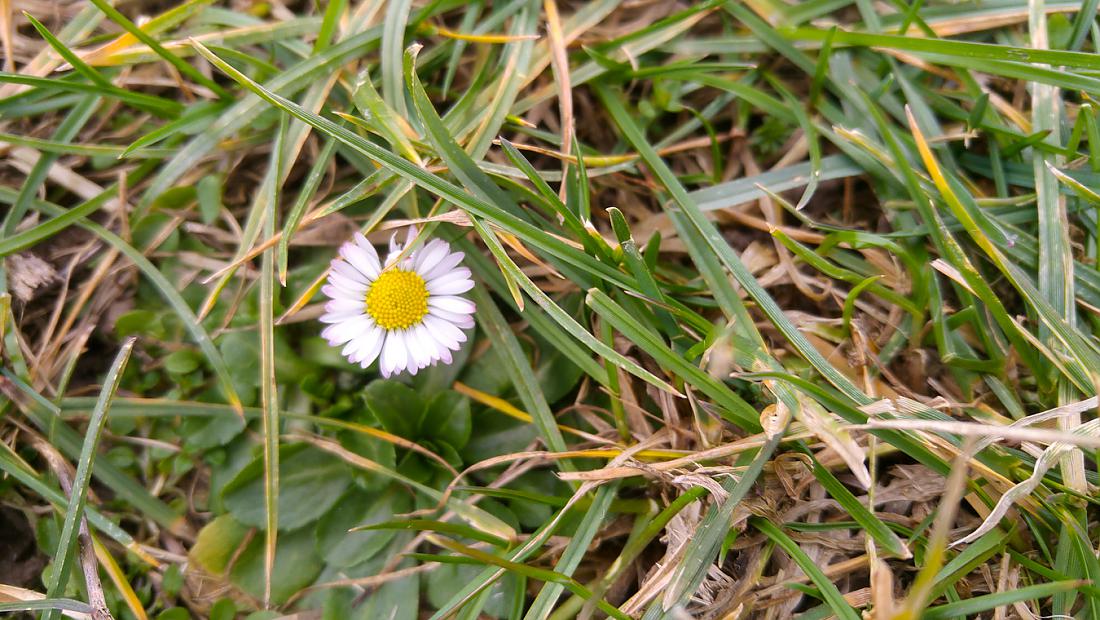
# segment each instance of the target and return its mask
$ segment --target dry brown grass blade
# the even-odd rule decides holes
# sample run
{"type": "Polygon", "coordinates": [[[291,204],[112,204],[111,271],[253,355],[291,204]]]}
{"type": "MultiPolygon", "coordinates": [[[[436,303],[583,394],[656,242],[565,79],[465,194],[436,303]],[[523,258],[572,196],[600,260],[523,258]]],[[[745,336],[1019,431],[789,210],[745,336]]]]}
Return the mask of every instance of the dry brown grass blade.
{"type": "MultiPolygon", "coordinates": [[[[15,602],[27,602],[43,600],[47,597],[43,593],[12,585],[0,584],[0,603],[15,602]]],[[[66,610],[62,612],[62,615],[75,620],[97,620],[90,614],[66,610]]]]}
{"type": "Polygon", "coordinates": [[[15,35],[13,16],[13,8],[10,0],[0,0],[0,40],[4,53],[4,71],[9,72],[15,72],[14,44],[13,40],[15,35]]]}
{"type": "MultiPolygon", "coordinates": [[[[572,88],[567,52],[556,0],[544,0],[543,5],[549,38],[548,44],[550,49],[552,71],[559,90],[558,99],[561,127],[561,151],[564,157],[570,154],[575,134],[572,88]]],[[[568,185],[562,182],[559,189],[559,196],[564,200],[568,185]]],[[[566,178],[567,167],[562,165],[562,179],[566,178]]]]}

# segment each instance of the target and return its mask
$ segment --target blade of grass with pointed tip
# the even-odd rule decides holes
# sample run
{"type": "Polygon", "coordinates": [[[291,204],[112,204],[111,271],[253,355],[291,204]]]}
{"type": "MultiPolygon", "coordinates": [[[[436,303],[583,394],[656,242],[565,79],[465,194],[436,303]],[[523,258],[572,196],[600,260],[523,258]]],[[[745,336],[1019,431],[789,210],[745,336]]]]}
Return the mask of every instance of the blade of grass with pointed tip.
{"type": "MultiPolygon", "coordinates": [[[[120,146],[66,143],[14,134],[0,132],[0,143],[12,144],[29,147],[39,151],[67,155],[80,155],[92,157],[101,157],[112,156],[118,158],[122,158],[127,149],[120,146]]],[[[163,159],[174,154],[176,149],[158,148],[131,150],[127,157],[131,159],[163,159]]]]}
{"type": "Polygon", "coordinates": [[[593,352],[620,365],[623,369],[657,388],[679,396],[678,391],[667,382],[657,377],[594,336],[536,286],[529,278],[511,259],[490,231],[482,230],[481,237],[495,257],[500,267],[508,272],[511,276],[538,305],[570,335],[589,347],[593,352]]]}
{"type": "Polygon", "coordinates": [[[1008,542],[1009,532],[1002,530],[994,530],[967,545],[961,552],[949,561],[939,570],[934,579],[935,583],[930,596],[933,600],[944,594],[949,589],[960,579],[965,577],[991,557],[1003,551],[1008,542]]]}
{"type": "Polygon", "coordinates": [[[197,43],[200,53],[221,70],[269,103],[284,110],[367,157],[381,164],[406,179],[478,216],[488,219],[501,228],[545,252],[581,269],[628,289],[632,289],[629,278],[576,249],[558,237],[548,234],[537,226],[475,195],[471,195],[455,185],[403,159],[339,125],[322,117],[304,110],[296,104],[262,87],[197,43]]]}
{"type": "Polygon", "coordinates": [[[23,11],[24,16],[42,37],[72,68],[98,86],[109,89],[114,88],[109,80],[92,67],[83,62],[72,50],[58,39],[40,22],[27,12],[23,11]]]}
{"type": "Polygon", "coordinates": [[[903,541],[882,520],[878,518],[846,487],[825,467],[814,457],[807,447],[804,450],[811,460],[813,475],[831,497],[844,509],[845,513],[849,515],[885,550],[896,557],[905,559],[913,556],[903,541]]]}
{"type": "MultiPolygon", "coordinates": [[[[546,314],[539,305],[525,307],[524,317],[535,331],[568,359],[601,385],[607,386],[609,380],[606,370],[592,358],[591,353],[578,344],[578,339],[570,336],[560,324],[546,314]]],[[[461,239],[455,244],[465,252],[467,264],[480,281],[492,287],[502,299],[508,299],[507,288],[502,273],[498,267],[476,250],[476,246],[468,240],[461,239]]],[[[513,305],[514,309],[518,311],[518,306],[513,305]]]]}
{"type": "MultiPolygon", "coordinates": [[[[263,98],[244,96],[220,114],[213,127],[196,135],[179,153],[162,168],[143,194],[138,206],[139,215],[149,208],[154,199],[166,191],[180,178],[193,170],[197,163],[218,147],[226,139],[254,120],[256,116],[264,107],[263,98]]],[[[267,83],[267,88],[274,92],[284,92],[289,95],[304,89],[317,78],[352,58],[366,53],[377,41],[380,35],[380,27],[374,27],[350,37],[286,69],[267,83]]]]}
{"type": "Polygon", "coordinates": [[[586,303],[598,314],[633,343],[652,357],[662,366],[667,368],[686,382],[713,399],[726,413],[729,420],[746,431],[755,432],[759,430],[759,416],[755,409],[729,388],[716,379],[671,350],[653,334],[642,328],[632,316],[606,294],[596,289],[589,289],[586,303]]]}
{"type": "MultiPolygon", "coordinates": [[[[476,229],[480,226],[476,217],[483,217],[504,228],[501,220],[509,220],[518,224],[523,221],[514,216],[509,217],[510,211],[519,211],[518,206],[479,169],[465,152],[455,143],[432,106],[412,68],[413,54],[408,54],[406,60],[408,72],[407,79],[414,106],[425,127],[427,136],[453,172],[474,192],[474,196],[466,195],[467,200],[451,200],[472,212],[471,217],[476,229]],[[508,209],[491,211],[467,209],[473,197],[480,197],[486,205],[506,205],[508,209]]],[[[494,234],[487,230],[478,231],[497,259],[499,267],[565,329],[598,354],[614,360],[629,372],[659,388],[674,391],[670,386],[594,337],[565,313],[522,272],[507,255],[494,234]]],[[[581,268],[598,266],[599,276],[608,271],[609,267],[569,247],[568,255],[586,259],[575,264],[581,268]]],[[[532,235],[526,227],[516,226],[517,236],[537,242],[549,239],[561,242],[541,231],[532,235]],[[526,234],[518,233],[522,229],[526,234]]],[[[623,279],[616,271],[616,280],[623,279]]],[[[535,245],[543,249],[549,249],[544,245],[535,245]]],[[[565,252],[559,258],[565,258],[565,252]]]]}
{"type": "Polygon", "coordinates": [[[125,158],[132,152],[164,140],[195,130],[202,130],[207,128],[218,120],[219,115],[228,107],[223,103],[203,102],[189,106],[178,118],[146,133],[139,137],[124,150],[120,157],[125,158]]]}
{"type": "Polygon", "coordinates": [[[750,524],[787,553],[810,579],[818,589],[824,601],[839,620],[860,620],[861,616],[845,599],[836,586],[821,570],[814,561],[801,548],[798,544],[772,523],[765,518],[750,518],[750,524]]]}
{"type": "Polygon", "coordinates": [[[328,140],[317,155],[305,179],[301,184],[301,188],[293,205],[287,215],[277,247],[277,272],[280,283],[285,287],[287,275],[289,247],[292,236],[296,231],[310,203],[314,197],[327,171],[336,147],[336,140],[328,140]]]}
{"type": "MultiPolygon", "coordinates": [[[[1003,252],[988,237],[971,212],[963,205],[957,192],[957,184],[953,184],[932,153],[915,121],[910,122],[922,159],[943,199],[969,235],[1009,280],[1034,310],[1042,322],[1071,354],[1074,364],[1069,367],[1078,374],[1071,377],[1082,391],[1089,391],[1091,372],[1100,367],[1100,355],[1095,344],[1084,339],[1081,333],[1071,326],[1046,299],[1035,286],[1028,275],[1006,258],[1003,252]]],[[[998,297],[980,278],[971,277],[967,279],[977,290],[985,290],[983,301],[996,306],[998,297]]],[[[1024,328],[1010,323],[1005,330],[1010,333],[1024,328]]],[[[1031,335],[1020,333],[1024,337],[1031,335]]]]}
{"type": "Polygon", "coordinates": [[[419,155],[412,143],[403,130],[401,124],[404,120],[396,114],[395,110],[379,95],[375,88],[368,72],[364,71],[360,73],[355,90],[352,95],[352,99],[372,130],[380,133],[402,156],[417,163],[421,163],[419,155]]]}
{"type": "MultiPolygon", "coordinates": [[[[95,458],[99,441],[113,397],[121,382],[123,373],[136,339],[132,338],[124,343],[107,373],[94,410],[90,419],[72,483],[72,488],[48,581],[47,597],[53,598],[64,592],[77,554],[77,542],[81,521],[84,517],[84,511],[95,458]]],[[[46,614],[47,620],[56,620],[60,614],[56,608],[46,614]]]]}

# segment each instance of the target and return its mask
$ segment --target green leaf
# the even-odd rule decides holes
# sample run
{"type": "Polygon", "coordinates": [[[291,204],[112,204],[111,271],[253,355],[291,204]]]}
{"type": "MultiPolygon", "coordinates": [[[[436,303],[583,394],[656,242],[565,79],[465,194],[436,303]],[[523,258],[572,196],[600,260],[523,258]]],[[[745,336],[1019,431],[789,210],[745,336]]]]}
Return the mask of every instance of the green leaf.
{"type": "MultiPolygon", "coordinates": [[[[323,563],[314,550],[314,528],[303,528],[280,535],[271,580],[271,601],[274,605],[283,603],[292,595],[313,582],[323,569],[323,563]]],[[[255,536],[234,564],[230,573],[231,579],[242,589],[258,599],[265,595],[264,565],[264,541],[262,536],[255,536]]]]}
{"type": "Polygon", "coordinates": [[[446,442],[454,448],[460,450],[466,445],[470,438],[472,429],[471,422],[470,404],[466,397],[452,390],[448,390],[438,394],[429,401],[422,419],[418,436],[426,439],[446,442]]]}
{"type": "Polygon", "coordinates": [[[196,184],[197,199],[201,218],[204,224],[212,224],[218,217],[222,208],[222,191],[223,177],[216,175],[206,175],[196,184]]]}
{"type": "Polygon", "coordinates": [[[408,493],[398,488],[393,488],[381,493],[369,493],[353,488],[341,498],[337,508],[329,511],[317,524],[316,542],[317,552],[329,566],[348,567],[359,564],[372,558],[384,548],[394,538],[394,531],[382,529],[360,529],[366,526],[387,521],[396,515],[408,512],[413,507],[408,493]]]}
{"type": "Polygon", "coordinates": [[[231,515],[222,515],[215,518],[204,526],[199,532],[195,542],[189,553],[189,557],[206,571],[215,575],[222,575],[229,565],[238,548],[248,535],[249,528],[235,520],[231,515]]]}
{"type": "Polygon", "coordinates": [[[367,408],[386,431],[408,439],[415,439],[419,436],[417,432],[425,413],[425,405],[420,395],[410,387],[397,381],[380,379],[368,385],[364,391],[363,395],[367,408]]]}
{"type": "MultiPolygon", "coordinates": [[[[307,446],[296,445],[280,447],[279,471],[278,524],[279,530],[294,530],[318,519],[338,501],[351,482],[351,472],[342,460],[330,454],[307,446]]],[[[263,459],[257,457],[226,485],[221,497],[233,517],[243,524],[261,528],[265,525],[263,459]]]]}
{"type": "Polygon", "coordinates": [[[199,368],[202,358],[192,350],[188,349],[182,349],[169,354],[164,360],[164,366],[167,371],[174,374],[187,374],[192,372],[199,368]]]}

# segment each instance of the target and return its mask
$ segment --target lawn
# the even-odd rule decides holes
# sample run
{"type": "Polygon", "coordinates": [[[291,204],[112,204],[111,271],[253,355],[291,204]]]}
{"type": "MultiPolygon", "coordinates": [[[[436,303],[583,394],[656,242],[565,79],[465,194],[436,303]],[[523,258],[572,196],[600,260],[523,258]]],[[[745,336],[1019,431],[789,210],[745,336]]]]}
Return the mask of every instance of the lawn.
{"type": "Polygon", "coordinates": [[[512,620],[1100,618],[1097,387],[1100,383],[1100,0],[589,0],[329,0],[0,0],[0,611],[44,618],[512,620]]]}

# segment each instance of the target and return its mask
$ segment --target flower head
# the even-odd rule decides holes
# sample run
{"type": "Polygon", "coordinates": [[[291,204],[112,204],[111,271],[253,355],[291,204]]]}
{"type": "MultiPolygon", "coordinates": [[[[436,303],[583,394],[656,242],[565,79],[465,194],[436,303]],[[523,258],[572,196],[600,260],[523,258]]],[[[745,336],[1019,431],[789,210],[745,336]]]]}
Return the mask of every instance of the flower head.
{"type": "Polygon", "coordinates": [[[414,375],[421,369],[440,361],[450,365],[453,351],[457,351],[466,338],[462,330],[473,326],[474,304],[460,295],[473,287],[470,269],[459,266],[465,254],[452,251],[448,243],[435,239],[402,257],[402,250],[412,242],[416,231],[411,227],[404,245],[391,238],[389,253],[383,266],[375,249],[363,235],[358,233],[340,248],[340,256],[332,261],[329,280],[322,290],[330,299],[320,320],[328,325],[321,334],[333,346],[343,346],[342,354],[365,369],[377,358],[382,376],[387,377],[405,370],[414,375]]]}

